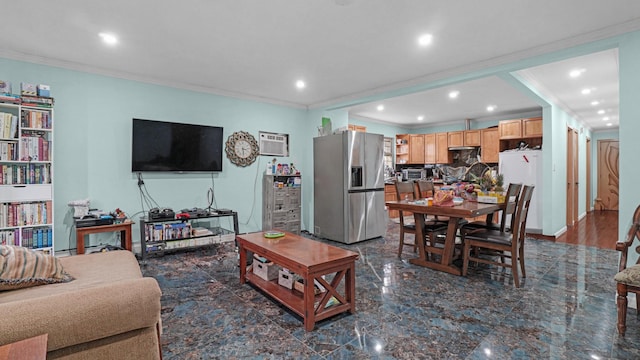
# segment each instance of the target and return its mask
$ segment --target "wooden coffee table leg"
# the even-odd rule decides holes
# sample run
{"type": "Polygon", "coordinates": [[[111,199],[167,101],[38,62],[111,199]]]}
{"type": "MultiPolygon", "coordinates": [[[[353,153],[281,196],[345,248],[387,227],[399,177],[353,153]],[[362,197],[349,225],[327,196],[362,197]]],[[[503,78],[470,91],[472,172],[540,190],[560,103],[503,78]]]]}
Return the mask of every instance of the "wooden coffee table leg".
{"type": "Polygon", "coordinates": [[[314,280],[313,276],[306,274],[304,282],[304,313],[305,311],[304,321],[305,331],[312,331],[315,326],[315,310],[314,305],[315,299],[314,280]]]}
{"type": "Polygon", "coordinates": [[[350,304],[350,308],[349,313],[355,314],[356,310],[355,303],[355,262],[351,262],[347,271],[345,281],[345,291],[347,300],[350,304]]]}
{"type": "Polygon", "coordinates": [[[239,258],[240,278],[240,284],[244,284],[246,280],[246,267],[247,269],[246,260],[246,252],[244,248],[239,241],[239,258]]]}

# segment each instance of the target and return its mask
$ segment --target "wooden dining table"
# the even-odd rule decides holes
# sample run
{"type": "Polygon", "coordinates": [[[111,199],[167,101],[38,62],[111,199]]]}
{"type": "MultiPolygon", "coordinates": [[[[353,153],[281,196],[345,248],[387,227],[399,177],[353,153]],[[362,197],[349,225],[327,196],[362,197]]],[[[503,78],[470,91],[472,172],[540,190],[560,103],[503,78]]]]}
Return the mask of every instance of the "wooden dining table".
{"type": "Polygon", "coordinates": [[[387,201],[386,204],[389,210],[397,210],[405,212],[412,212],[414,216],[416,228],[415,238],[418,246],[419,257],[410,259],[409,262],[413,264],[423,266],[457,275],[462,275],[462,269],[453,264],[456,234],[458,229],[459,220],[467,218],[472,218],[483,215],[487,215],[487,221],[491,221],[493,213],[504,209],[507,203],[496,204],[482,203],[466,201],[459,205],[449,206],[427,205],[426,201],[402,200],[400,201],[387,201]],[[423,230],[425,222],[425,215],[449,217],[443,252],[439,262],[428,256],[425,246],[424,240],[420,241],[417,239],[425,239],[423,230]]]}

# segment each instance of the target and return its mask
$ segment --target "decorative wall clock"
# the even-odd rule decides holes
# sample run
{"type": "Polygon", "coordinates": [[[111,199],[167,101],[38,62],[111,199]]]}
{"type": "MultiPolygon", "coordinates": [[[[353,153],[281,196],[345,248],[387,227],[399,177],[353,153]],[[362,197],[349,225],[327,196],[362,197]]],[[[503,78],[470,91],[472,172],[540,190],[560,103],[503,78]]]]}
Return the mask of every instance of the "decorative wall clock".
{"type": "Polygon", "coordinates": [[[238,166],[245,167],[252,164],[256,159],[259,154],[259,146],[255,138],[247,132],[243,131],[238,131],[229,136],[225,145],[225,151],[228,158],[232,163],[238,166]]]}

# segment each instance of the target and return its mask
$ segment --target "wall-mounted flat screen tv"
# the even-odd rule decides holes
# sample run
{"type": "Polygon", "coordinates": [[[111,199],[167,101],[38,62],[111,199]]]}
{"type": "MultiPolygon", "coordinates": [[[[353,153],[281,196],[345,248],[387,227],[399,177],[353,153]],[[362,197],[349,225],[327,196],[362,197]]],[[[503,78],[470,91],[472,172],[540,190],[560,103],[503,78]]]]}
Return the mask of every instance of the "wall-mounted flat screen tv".
{"type": "Polygon", "coordinates": [[[132,172],[211,172],[222,171],[223,137],[223,128],[221,127],[148,120],[134,118],[132,124],[132,172]]]}

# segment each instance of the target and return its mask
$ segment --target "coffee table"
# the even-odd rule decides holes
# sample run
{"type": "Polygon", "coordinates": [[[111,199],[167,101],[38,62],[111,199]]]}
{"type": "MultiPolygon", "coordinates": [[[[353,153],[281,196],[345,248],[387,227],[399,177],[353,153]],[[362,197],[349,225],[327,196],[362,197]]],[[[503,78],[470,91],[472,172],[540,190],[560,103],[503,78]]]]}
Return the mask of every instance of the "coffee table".
{"type": "Polygon", "coordinates": [[[355,261],[358,257],[357,253],[309,239],[287,232],[282,238],[264,238],[264,231],[236,236],[240,257],[240,283],[249,282],[303,318],[304,326],[306,331],[313,331],[316,322],[344,312],[355,313],[355,261]],[[289,289],[278,284],[277,280],[268,281],[259,277],[252,272],[252,265],[246,266],[248,252],[252,252],[269,260],[282,267],[286,268],[304,279],[304,293],[289,289]],[[319,283],[326,291],[316,294],[314,282],[319,283]]]}

